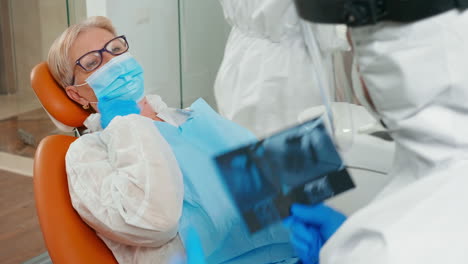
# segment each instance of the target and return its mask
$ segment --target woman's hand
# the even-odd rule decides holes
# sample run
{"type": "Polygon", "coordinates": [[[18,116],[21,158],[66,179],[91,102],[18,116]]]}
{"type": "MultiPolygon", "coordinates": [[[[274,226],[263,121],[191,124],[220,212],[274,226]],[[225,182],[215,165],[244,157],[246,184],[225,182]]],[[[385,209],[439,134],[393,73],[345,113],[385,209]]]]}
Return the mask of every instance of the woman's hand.
{"type": "Polygon", "coordinates": [[[157,114],[150,105],[145,96],[145,98],[138,103],[139,106],[141,110],[140,115],[150,118],[157,121],[164,121],[158,117],[157,114]]]}

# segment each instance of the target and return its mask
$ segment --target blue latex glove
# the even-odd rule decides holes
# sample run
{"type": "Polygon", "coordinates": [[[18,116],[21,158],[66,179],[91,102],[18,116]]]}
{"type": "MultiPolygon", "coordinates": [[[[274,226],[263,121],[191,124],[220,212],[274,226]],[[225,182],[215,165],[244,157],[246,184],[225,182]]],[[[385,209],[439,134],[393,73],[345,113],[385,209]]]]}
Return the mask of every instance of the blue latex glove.
{"type": "Polygon", "coordinates": [[[185,244],[186,248],[187,260],[186,262],[182,257],[178,256],[171,260],[170,264],[206,264],[205,257],[203,251],[203,250],[200,239],[195,229],[191,228],[188,232],[188,236],[185,244]]]}
{"type": "Polygon", "coordinates": [[[342,224],[346,220],[346,216],[323,204],[319,204],[314,206],[295,204],[291,208],[291,217],[285,220],[285,223],[290,229],[291,242],[296,252],[303,262],[305,264],[313,264],[318,263],[320,249],[342,224]]]}
{"type": "Polygon", "coordinates": [[[125,116],[131,114],[139,114],[141,110],[138,105],[135,101],[127,100],[112,100],[108,101],[104,100],[100,100],[98,103],[98,108],[100,112],[101,116],[101,125],[103,129],[107,127],[114,117],[119,116],[125,116]]]}

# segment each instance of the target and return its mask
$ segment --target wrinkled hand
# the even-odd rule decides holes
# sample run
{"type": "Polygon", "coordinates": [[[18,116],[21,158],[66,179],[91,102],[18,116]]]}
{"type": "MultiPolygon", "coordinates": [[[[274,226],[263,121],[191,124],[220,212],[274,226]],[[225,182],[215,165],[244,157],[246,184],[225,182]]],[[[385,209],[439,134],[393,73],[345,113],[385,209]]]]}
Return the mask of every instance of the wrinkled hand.
{"type": "Polygon", "coordinates": [[[139,102],[138,104],[141,110],[140,115],[147,117],[151,119],[160,121],[161,119],[158,118],[156,113],[153,109],[145,97],[144,99],[139,102]]]}
{"type": "Polygon", "coordinates": [[[101,124],[102,128],[106,128],[113,119],[114,117],[119,116],[125,116],[131,114],[139,114],[141,110],[140,109],[136,102],[129,100],[109,100],[111,101],[100,100],[98,103],[98,108],[100,112],[101,116],[101,124]]]}
{"type": "Polygon", "coordinates": [[[171,260],[170,264],[206,264],[205,257],[203,251],[203,250],[200,239],[195,229],[191,228],[188,233],[188,237],[186,243],[186,248],[187,260],[185,261],[183,257],[179,256],[178,256],[171,260]]]}
{"type": "Polygon", "coordinates": [[[285,220],[285,224],[290,228],[291,232],[290,231],[291,242],[296,252],[303,262],[305,264],[313,264],[318,263],[320,249],[342,224],[347,219],[344,215],[323,204],[313,206],[307,205],[294,204],[291,208],[291,216],[285,220]]]}

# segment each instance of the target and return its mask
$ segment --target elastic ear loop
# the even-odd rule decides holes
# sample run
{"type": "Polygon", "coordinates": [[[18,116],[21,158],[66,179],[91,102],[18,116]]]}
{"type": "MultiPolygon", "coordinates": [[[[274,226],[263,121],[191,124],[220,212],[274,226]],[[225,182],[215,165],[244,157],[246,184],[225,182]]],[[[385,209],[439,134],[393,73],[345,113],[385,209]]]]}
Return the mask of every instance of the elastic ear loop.
{"type": "MultiPolygon", "coordinates": [[[[96,104],[99,102],[95,101],[93,102],[88,102],[88,104],[84,105],[82,105],[82,108],[86,110],[90,109],[89,108],[89,104],[96,104]]],[[[88,84],[89,83],[85,82],[84,83],[76,85],[72,85],[75,87],[80,87],[84,86],[88,84]]]]}
{"type": "Polygon", "coordinates": [[[85,82],[81,84],[74,85],[72,86],[79,87],[84,86],[88,84],[89,83],[85,82]]]}

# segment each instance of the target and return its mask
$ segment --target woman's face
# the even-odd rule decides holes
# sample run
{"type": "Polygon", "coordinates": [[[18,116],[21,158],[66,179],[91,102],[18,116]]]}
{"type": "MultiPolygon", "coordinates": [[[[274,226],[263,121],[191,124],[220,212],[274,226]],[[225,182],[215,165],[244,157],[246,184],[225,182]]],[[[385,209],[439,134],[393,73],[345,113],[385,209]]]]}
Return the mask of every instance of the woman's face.
{"type": "Polygon", "coordinates": [[[106,30],[101,28],[90,28],[85,31],[80,33],[70,49],[70,59],[73,66],[74,80],[74,84],[65,88],[68,96],[76,102],[82,105],[90,105],[97,112],[97,104],[96,106],[97,99],[93,90],[88,84],[77,87],[72,85],[76,85],[85,83],[87,78],[95,71],[104,65],[115,56],[105,52],[102,53],[103,60],[100,66],[96,69],[90,72],[87,72],[77,65],[75,65],[76,60],[80,58],[83,55],[90,51],[102,49],[106,43],[115,37],[113,34],[106,30]]]}

